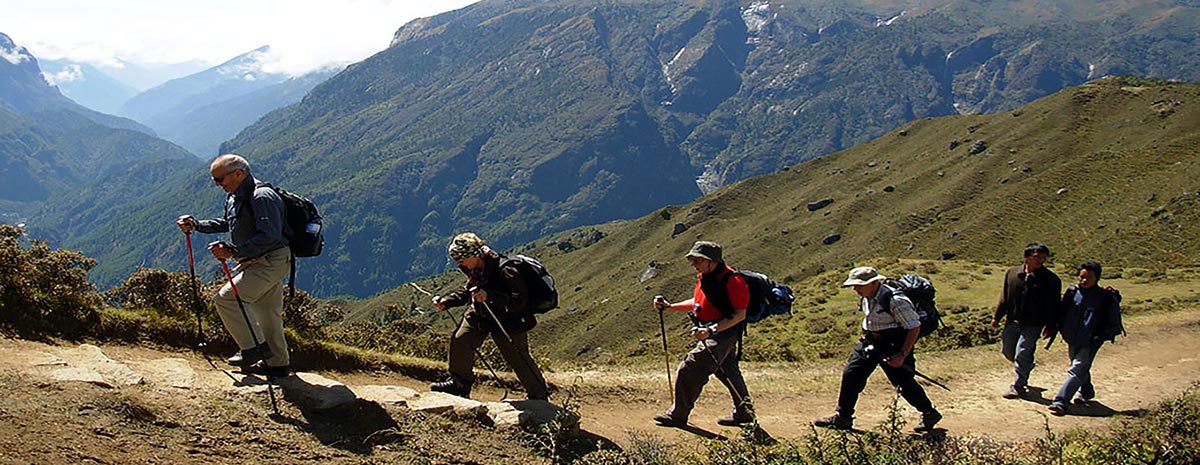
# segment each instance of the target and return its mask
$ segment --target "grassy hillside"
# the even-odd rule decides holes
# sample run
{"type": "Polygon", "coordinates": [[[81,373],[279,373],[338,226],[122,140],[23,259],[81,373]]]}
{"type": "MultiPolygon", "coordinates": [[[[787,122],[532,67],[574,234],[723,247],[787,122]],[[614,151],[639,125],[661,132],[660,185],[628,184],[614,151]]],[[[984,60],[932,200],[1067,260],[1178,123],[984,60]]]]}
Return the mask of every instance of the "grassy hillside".
{"type": "MultiPolygon", "coordinates": [[[[1141,275],[1161,274],[1163,269],[1196,266],[1196,207],[1200,162],[1195,149],[1200,143],[1200,85],[1156,82],[1133,78],[1110,78],[1071,88],[1006,114],[920,119],[869,143],[773,174],[741,181],[690,204],[666,208],[637,220],[575,230],[520,249],[542,259],[558,280],[563,308],[548,315],[531,337],[554,358],[580,361],[611,360],[658,351],[657,315],[650,309],[650,297],[659,293],[679,299],[689,294],[695,276],[682,257],[697,238],[723,243],[732,266],[765,272],[797,289],[796,317],[756,325],[754,334],[776,334],[795,346],[759,354],[759,358],[805,358],[840,351],[854,335],[853,297],[837,287],[849,267],[867,262],[893,274],[905,268],[933,275],[957,338],[987,338],[979,328],[987,319],[998,292],[993,283],[1007,266],[1017,264],[1024,244],[1038,240],[1050,245],[1061,274],[1081,259],[1096,259],[1111,269],[1141,275]],[[810,212],[808,203],[833,198],[829,206],[810,212]],[[835,233],[841,239],[825,243],[835,233]]],[[[407,286],[366,301],[347,304],[352,319],[380,318],[390,304],[393,318],[428,300],[407,286]]],[[[435,292],[461,284],[459,276],[447,275],[421,283],[435,292]]],[[[668,329],[673,344],[684,345],[684,317],[674,314],[668,329]]]]}

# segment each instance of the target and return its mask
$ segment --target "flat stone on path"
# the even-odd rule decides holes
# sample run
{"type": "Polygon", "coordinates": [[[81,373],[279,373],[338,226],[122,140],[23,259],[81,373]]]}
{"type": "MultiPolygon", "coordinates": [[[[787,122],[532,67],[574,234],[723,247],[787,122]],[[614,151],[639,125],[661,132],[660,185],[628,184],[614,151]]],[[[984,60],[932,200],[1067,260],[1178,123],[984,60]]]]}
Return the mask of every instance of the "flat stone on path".
{"type": "Polygon", "coordinates": [[[279,378],[274,378],[275,383],[283,390],[287,399],[298,405],[317,410],[329,409],[354,402],[357,398],[353,392],[344,384],[313,373],[297,372],[291,376],[279,378]]]}
{"type": "Polygon", "coordinates": [[[442,414],[453,411],[476,415],[484,415],[487,411],[487,406],[480,402],[444,393],[431,391],[421,393],[407,401],[408,408],[414,411],[442,414]]]}
{"type": "Polygon", "coordinates": [[[59,355],[45,354],[45,357],[36,357],[30,361],[32,365],[40,367],[64,367],[53,370],[49,376],[56,381],[72,381],[90,383],[110,389],[120,386],[141,384],[145,381],[141,374],[120,363],[108,358],[99,347],[87,343],[74,349],[63,351],[59,355]]]}
{"type": "Polygon", "coordinates": [[[367,385],[352,387],[351,389],[356,396],[361,399],[374,402],[382,405],[389,404],[402,404],[406,405],[412,399],[418,396],[418,392],[410,388],[400,386],[386,385],[367,385]]]}

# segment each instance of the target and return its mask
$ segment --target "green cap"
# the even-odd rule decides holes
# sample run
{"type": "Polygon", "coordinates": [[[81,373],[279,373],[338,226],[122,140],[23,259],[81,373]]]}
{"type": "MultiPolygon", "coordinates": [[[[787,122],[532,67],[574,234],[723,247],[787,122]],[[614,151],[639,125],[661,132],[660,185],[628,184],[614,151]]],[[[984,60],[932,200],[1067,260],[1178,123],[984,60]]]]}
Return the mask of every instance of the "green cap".
{"type": "Polygon", "coordinates": [[[697,257],[706,259],[720,263],[724,263],[722,257],[722,249],[720,245],[714,242],[706,241],[697,241],[694,244],[690,252],[685,257],[697,257]]]}

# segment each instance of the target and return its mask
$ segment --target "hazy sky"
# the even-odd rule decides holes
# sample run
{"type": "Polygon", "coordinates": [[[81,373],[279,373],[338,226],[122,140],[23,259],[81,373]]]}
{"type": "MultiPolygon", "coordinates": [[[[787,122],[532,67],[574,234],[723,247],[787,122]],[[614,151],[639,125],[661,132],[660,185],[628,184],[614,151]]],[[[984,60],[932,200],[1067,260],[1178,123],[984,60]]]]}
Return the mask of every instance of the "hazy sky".
{"type": "Polygon", "coordinates": [[[264,45],[271,45],[273,69],[293,73],[311,70],[328,63],[359,61],[387,47],[394,32],[410,20],[463,7],[478,0],[34,0],[0,0],[0,30],[39,58],[52,59],[66,58],[101,65],[115,58],[146,64],[172,63],[198,59],[214,65],[264,45]]]}

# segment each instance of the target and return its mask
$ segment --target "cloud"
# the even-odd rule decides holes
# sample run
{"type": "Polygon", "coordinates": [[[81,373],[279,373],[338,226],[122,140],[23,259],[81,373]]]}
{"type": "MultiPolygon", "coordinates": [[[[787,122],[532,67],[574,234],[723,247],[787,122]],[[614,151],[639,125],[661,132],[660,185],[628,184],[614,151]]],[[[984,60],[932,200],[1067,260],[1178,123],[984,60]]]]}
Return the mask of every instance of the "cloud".
{"type": "Polygon", "coordinates": [[[24,44],[40,58],[65,58],[102,67],[121,61],[147,65],[176,63],[197,60],[216,65],[264,44],[271,44],[271,51],[262,58],[263,71],[299,74],[336,63],[341,65],[361,60],[388,47],[394,32],[410,20],[466,6],[476,0],[346,0],[335,2],[323,0],[159,0],[152,2],[141,0],[42,0],[16,2],[6,7],[0,26],[11,36],[20,36],[24,44]]]}
{"type": "Polygon", "coordinates": [[[85,76],[80,66],[76,64],[71,64],[65,66],[57,72],[51,72],[43,71],[42,75],[48,84],[55,86],[65,83],[85,80],[85,76]]]}

